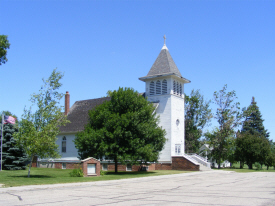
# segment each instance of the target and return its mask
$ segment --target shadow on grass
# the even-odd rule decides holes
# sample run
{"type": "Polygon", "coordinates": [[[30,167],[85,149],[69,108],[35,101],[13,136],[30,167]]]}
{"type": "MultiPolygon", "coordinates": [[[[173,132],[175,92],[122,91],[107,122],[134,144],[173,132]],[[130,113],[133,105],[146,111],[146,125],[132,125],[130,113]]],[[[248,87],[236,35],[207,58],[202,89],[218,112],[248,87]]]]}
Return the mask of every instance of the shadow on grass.
{"type": "MultiPolygon", "coordinates": [[[[45,175],[30,175],[30,178],[56,178],[51,176],[45,175]]],[[[11,177],[18,178],[16,177],[27,178],[29,177],[26,175],[12,175],[14,176],[9,176],[11,177]]]]}

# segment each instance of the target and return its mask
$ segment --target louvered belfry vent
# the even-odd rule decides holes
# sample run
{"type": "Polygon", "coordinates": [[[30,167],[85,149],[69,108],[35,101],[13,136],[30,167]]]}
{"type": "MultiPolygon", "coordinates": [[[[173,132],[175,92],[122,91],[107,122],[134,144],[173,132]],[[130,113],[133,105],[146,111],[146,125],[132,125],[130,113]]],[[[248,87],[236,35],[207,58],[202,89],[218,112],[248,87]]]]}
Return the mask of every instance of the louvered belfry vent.
{"type": "Polygon", "coordinates": [[[158,80],[157,79],[156,86],[156,94],[159,94],[157,95],[161,94],[161,82],[158,80]]]}
{"type": "Polygon", "coordinates": [[[162,94],[167,94],[167,80],[164,79],[162,82],[162,94]]]}
{"type": "Polygon", "coordinates": [[[155,84],[152,80],[150,83],[150,95],[154,95],[155,93],[155,84]]]}

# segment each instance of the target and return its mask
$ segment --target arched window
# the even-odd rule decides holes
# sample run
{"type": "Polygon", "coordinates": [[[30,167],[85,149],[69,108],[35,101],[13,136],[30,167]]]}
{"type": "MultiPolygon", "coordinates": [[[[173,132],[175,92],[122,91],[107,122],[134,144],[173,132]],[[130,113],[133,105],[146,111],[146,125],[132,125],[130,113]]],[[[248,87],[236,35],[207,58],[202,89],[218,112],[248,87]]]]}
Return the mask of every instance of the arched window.
{"type": "Polygon", "coordinates": [[[156,83],[156,94],[161,94],[161,82],[158,80],[156,83]]]}
{"type": "Polygon", "coordinates": [[[150,95],[154,95],[155,93],[155,84],[152,80],[150,83],[150,95]]]}
{"type": "Polygon", "coordinates": [[[177,82],[173,81],[173,94],[176,94],[176,83],[177,82]]]}
{"type": "Polygon", "coordinates": [[[66,153],[66,137],[64,136],[62,140],[62,153],[66,153]]]}
{"type": "Polygon", "coordinates": [[[180,96],[182,96],[182,84],[180,84],[180,96]]]}
{"type": "Polygon", "coordinates": [[[164,79],[162,82],[162,94],[167,94],[167,81],[164,79]]]}

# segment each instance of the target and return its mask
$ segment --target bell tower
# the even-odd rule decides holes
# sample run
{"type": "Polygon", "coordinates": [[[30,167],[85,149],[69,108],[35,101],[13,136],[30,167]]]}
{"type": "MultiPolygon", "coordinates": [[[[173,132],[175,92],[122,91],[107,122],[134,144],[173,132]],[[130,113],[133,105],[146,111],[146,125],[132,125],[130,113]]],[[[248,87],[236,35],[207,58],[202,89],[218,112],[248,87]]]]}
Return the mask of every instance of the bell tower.
{"type": "Polygon", "coordinates": [[[184,90],[184,84],[191,82],[183,77],[182,76],[171,56],[166,45],[166,38],[164,35],[164,44],[158,56],[150,70],[146,76],[140,78],[138,79],[145,82],[145,86],[146,96],[150,102],[154,103],[156,110],[157,115],[159,115],[160,119],[159,125],[166,130],[166,138],[167,140],[164,148],[161,152],[159,158],[160,163],[172,163],[172,156],[182,156],[184,153],[184,90]]]}

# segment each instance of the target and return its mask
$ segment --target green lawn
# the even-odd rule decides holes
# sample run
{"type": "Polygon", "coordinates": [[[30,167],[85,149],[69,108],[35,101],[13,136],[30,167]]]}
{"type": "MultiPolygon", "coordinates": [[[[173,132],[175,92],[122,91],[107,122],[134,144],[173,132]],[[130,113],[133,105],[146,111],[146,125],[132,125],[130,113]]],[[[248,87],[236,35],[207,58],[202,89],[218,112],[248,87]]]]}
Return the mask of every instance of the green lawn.
{"type": "Polygon", "coordinates": [[[73,170],[69,169],[64,170],[60,169],[40,168],[31,168],[31,177],[27,178],[28,170],[14,170],[12,171],[8,170],[0,171],[0,184],[4,184],[3,188],[4,187],[20,186],[27,185],[41,185],[48,184],[69,183],[82,182],[99,181],[110,180],[130,178],[153,176],[173,174],[184,173],[188,171],[166,170],[160,170],[145,172],[120,172],[116,174],[113,172],[107,172],[107,174],[103,176],[95,177],[70,177],[69,173],[73,170]]]}
{"type": "Polygon", "coordinates": [[[263,168],[259,170],[258,171],[254,165],[253,164],[253,169],[248,169],[248,167],[245,163],[243,169],[240,169],[240,165],[239,163],[235,163],[232,168],[223,168],[219,170],[232,171],[244,173],[247,172],[275,172],[274,167],[269,167],[268,171],[267,168],[264,164],[263,167],[263,168]]]}

